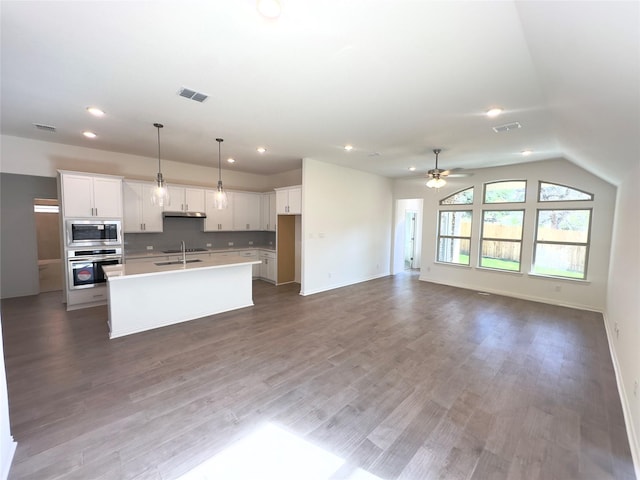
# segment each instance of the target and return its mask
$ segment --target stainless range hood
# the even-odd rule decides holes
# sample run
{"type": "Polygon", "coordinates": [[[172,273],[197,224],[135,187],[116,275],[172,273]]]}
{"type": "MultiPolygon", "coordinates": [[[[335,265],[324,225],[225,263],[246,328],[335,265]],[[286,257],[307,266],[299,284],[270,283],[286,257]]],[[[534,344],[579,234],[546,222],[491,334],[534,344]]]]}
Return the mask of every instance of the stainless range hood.
{"type": "Polygon", "coordinates": [[[163,218],[170,217],[177,217],[198,218],[206,218],[206,212],[182,211],[163,211],[163,218]]]}

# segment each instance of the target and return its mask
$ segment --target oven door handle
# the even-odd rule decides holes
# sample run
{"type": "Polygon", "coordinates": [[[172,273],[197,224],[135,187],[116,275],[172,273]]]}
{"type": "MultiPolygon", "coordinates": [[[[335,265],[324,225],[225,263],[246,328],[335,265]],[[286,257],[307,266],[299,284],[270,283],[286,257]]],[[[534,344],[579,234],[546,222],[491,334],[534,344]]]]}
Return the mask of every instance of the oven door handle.
{"type": "Polygon", "coordinates": [[[94,263],[103,261],[116,260],[120,260],[123,258],[119,255],[114,256],[110,256],[90,257],[73,257],[68,259],[69,263],[94,263]]]}

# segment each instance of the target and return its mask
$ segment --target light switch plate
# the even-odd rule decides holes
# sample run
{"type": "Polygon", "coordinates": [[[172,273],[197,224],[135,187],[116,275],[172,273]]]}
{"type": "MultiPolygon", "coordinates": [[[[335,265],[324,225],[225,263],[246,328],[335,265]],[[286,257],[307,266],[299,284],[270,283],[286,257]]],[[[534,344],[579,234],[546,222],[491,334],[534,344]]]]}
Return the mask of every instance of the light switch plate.
{"type": "Polygon", "coordinates": [[[228,246],[234,246],[234,243],[232,242],[228,242],[228,246]]]}
{"type": "Polygon", "coordinates": [[[147,246],[146,245],[146,250],[153,250],[153,246],[151,245],[147,246]]]}
{"type": "Polygon", "coordinates": [[[206,243],[206,247],[210,247],[213,245],[210,243],[206,243]]]}

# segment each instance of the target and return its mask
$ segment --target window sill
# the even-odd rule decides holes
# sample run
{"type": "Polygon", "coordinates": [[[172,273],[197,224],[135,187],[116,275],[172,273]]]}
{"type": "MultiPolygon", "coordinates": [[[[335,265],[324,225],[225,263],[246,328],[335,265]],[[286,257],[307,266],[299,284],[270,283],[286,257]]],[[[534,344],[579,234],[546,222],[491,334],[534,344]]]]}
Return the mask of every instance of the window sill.
{"type": "Polygon", "coordinates": [[[544,280],[563,281],[588,285],[592,284],[590,281],[583,279],[555,276],[539,274],[534,272],[530,272],[526,274],[530,277],[544,280]]]}
{"type": "Polygon", "coordinates": [[[512,271],[508,270],[504,270],[492,268],[483,267],[478,266],[476,269],[481,271],[497,273],[513,275],[514,276],[518,276],[522,277],[524,275],[523,272],[512,271]]]}
{"type": "Polygon", "coordinates": [[[470,265],[453,263],[446,262],[434,261],[433,263],[434,265],[438,265],[454,267],[469,269],[473,268],[470,265]]]}

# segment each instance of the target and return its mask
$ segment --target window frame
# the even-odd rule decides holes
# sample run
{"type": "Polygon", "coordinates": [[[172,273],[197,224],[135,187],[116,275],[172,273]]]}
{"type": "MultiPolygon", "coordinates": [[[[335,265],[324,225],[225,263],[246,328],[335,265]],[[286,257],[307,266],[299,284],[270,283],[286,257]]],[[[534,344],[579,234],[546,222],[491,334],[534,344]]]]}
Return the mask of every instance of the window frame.
{"type": "Polygon", "coordinates": [[[469,186],[471,187],[464,188],[455,192],[440,200],[439,201],[439,205],[448,207],[453,206],[467,206],[475,204],[475,186],[469,186]],[[447,200],[463,192],[468,190],[472,190],[472,201],[469,203],[443,203],[447,200]]]}
{"type": "Polygon", "coordinates": [[[555,202],[593,202],[595,198],[595,194],[584,190],[567,185],[543,180],[538,180],[537,203],[545,204],[555,202]],[[584,199],[575,199],[557,200],[559,199],[551,200],[542,200],[541,197],[542,185],[543,183],[551,185],[555,185],[561,187],[567,188],[590,196],[592,198],[584,199]]]}
{"type": "MultiPolygon", "coordinates": [[[[531,266],[531,274],[533,275],[546,277],[572,280],[577,281],[586,281],[589,264],[591,236],[591,231],[593,216],[593,207],[587,208],[536,208],[536,212],[535,229],[533,239],[533,246],[531,266]],[[539,223],[540,211],[556,211],[558,210],[565,211],[589,211],[589,222],[587,232],[587,242],[572,242],[544,241],[538,240],[539,223]],[[537,249],[538,244],[556,245],[585,246],[584,271],[582,277],[573,277],[557,275],[553,275],[535,272],[537,249]]],[[[570,200],[573,201],[586,201],[584,200],[570,200]]],[[[538,202],[543,204],[548,202],[538,202]]]]}
{"type": "Polygon", "coordinates": [[[488,182],[483,182],[482,201],[482,205],[501,205],[518,204],[522,204],[526,203],[527,199],[528,185],[528,181],[520,179],[512,179],[508,180],[500,180],[488,182]],[[524,182],[524,197],[522,201],[510,202],[487,202],[486,200],[487,186],[489,185],[501,183],[508,183],[511,182],[524,182]]]}
{"type": "MultiPolygon", "coordinates": [[[[473,209],[465,209],[461,208],[459,209],[442,209],[438,210],[438,228],[436,244],[436,262],[449,265],[467,266],[471,266],[471,256],[473,228],[473,209]],[[471,224],[469,236],[445,235],[441,234],[441,217],[442,213],[458,213],[460,212],[469,212],[471,219],[471,224]],[[440,248],[442,238],[454,240],[469,240],[469,246],[468,263],[459,263],[446,261],[439,258],[440,248]]],[[[463,205],[467,206],[470,204],[465,204],[463,205]]]]}
{"type": "Polygon", "coordinates": [[[518,209],[482,209],[481,224],[481,228],[479,242],[478,268],[501,272],[522,273],[522,261],[524,229],[526,214],[526,208],[522,208],[518,209]],[[484,238],[485,224],[485,212],[522,212],[522,219],[520,236],[519,240],[490,237],[484,238]],[[482,263],[483,256],[482,254],[484,241],[510,242],[519,244],[520,246],[518,264],[518,270],[512,270],[483,266],[482,263]]]}

